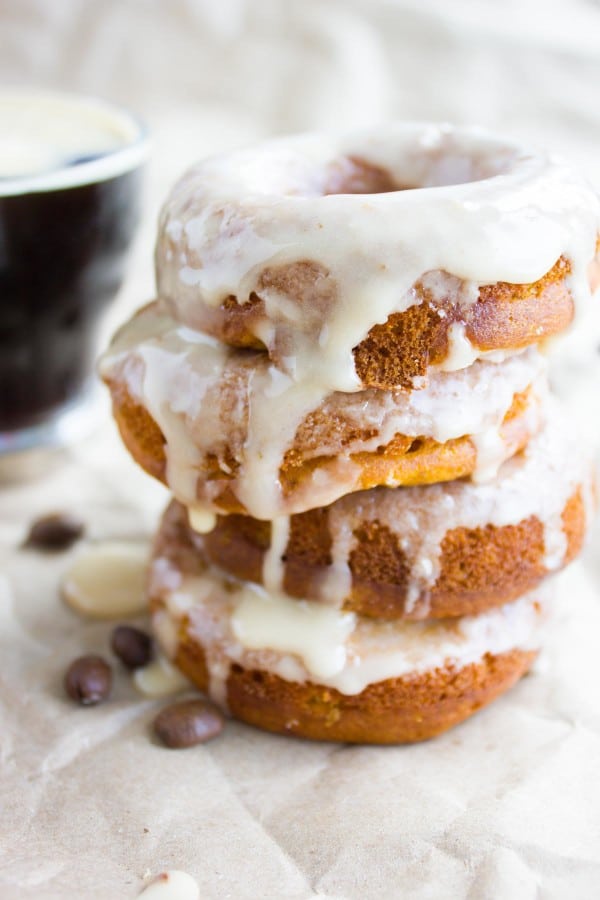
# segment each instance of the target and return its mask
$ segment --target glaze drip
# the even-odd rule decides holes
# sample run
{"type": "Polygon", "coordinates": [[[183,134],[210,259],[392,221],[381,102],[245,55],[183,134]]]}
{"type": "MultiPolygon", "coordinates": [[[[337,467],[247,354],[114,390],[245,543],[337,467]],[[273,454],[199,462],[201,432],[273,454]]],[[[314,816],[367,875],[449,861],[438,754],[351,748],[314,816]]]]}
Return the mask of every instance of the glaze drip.
{"type": "Polygon", "coordinates": [[[177,324],[159,302],[140,311],[118,334],[101,362],[101,373],[107,381],[122,385],[150,414],[166,438],[167,482],[174,494],[185,506],[204,509],[193,516],[205,531],[210,525],[209,511],[219,510],[219,495],[228,488],[254,517],[267,519],[331,503],[340,496],[361,486],[362,468],[355,454],[374,453],[401,434],[409,445],[413,438],[430,438],[441,443],[468,435],[477,449],[477,471],[489,477],[516,448],[501,426],[516,395],[531,390],[525,415],[532,434],[540,424],[539,400],[546,391],[546,359],[533,348],[499,362],[478,362],[461,371],[432,374],[425,388],[411,392],[370,389],[351,393],[325,393],[323,384],[296,382],[272,365],[264,353],[234,350],[201,333],[177,324]],[[281,466],[291,465],[291,454],[301,458],[303,464],[318,462],[286,496],[281,487],[281,466]]]}
{"type": "MultiPolygon", "coordinates": [[[[450,620],[404,623],[368,620],[314,603],[267,592],[263,588],[227,578],[214,567],[207,567],[200,575],[179,574],[178,597],[185,596],[187,639],[197,640],[203,648],[210,677],[210,695],[218,702],[225,704],[227,678],[231,664],[236,663],[247,669],[268,670],[289,681],[312,681],[335,688],[345,694],[357,694],[373,683],[439,668],[457,669],[480,659],[487,653],[498,654],[515,648],[529,650],[539,647],[553,586],[548,584],[510,604],[479,615],[450,620]]],[[[172,604],[171,595],[164,582],[165,558],[159,558],[160,566],[151,568],[150,587],[153,598],[160,598],[161,608],[178,621],[181,604],[172,604]]]]}

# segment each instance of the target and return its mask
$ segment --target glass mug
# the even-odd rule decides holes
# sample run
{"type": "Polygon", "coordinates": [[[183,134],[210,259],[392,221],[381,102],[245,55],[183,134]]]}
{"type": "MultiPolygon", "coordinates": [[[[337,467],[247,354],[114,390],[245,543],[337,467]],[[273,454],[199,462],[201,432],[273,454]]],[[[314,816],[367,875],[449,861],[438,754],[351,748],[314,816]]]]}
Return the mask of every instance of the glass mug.
{"type": "Polygon", "coordinates": [[[131,114],[102,101],[58,93],[23,89],[4,89],[0,91],[0,463],[33,448],[61,446],[84,435],[93,419],[93,370],[98,328],[102,314],[121,286],[127,254],[139,216],[141,168],[148,151],[147,134],[131,114]]]}

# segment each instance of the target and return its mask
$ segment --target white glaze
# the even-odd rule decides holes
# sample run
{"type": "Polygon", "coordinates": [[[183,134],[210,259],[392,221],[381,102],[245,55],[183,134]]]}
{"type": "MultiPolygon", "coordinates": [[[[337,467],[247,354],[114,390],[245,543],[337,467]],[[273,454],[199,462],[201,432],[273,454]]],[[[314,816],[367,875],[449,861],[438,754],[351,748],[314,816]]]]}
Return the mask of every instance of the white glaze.
{"type": "Polygon", "coordinates": [[[216,514],[212,510],[197,505],[189,507],[188,512],[188,516],[190,527],[196,532],[201,534],[210,532],[214,527],[216,523],[216,514]]]}
{"type": "Polygon", "coordinates": [[[464,323],[454,322],[450,327],[448,331],[448,354],[439,366],[440,370],[450,372],[460,370],[469,367],[482,355],[480,350],[469,341],[464,323]]]}
{"type": "MultiPolygon", "coordinates": [[[[515,448],[501,433],[501,425],[515,394],[534,384],[534,394],[544,394],[546,362],[535,348],[509,357],[502,363],[480,361],[460,371],[432,374],[425,388],[411,392],[372,390],[348,393],[323,394],[323,384],[295,382],[271,364],[265,354],[235,351],[200,333],[179,325],[156,303],[142,310],[118,333],[101,363],[102,376],[122,384],[149,412],[166,437],[167,481],[175,496],[189,508],[203,503],[202,524],[194,517],[196,530],[210,530],[205,513],[223,488],[230,487],[252,515],[266,519],[331,503],[360,484],[361,468],[349,457],[357,452],[374,452],[398,434],[432,438],[440,443],[469,434],[481,454],[480,474],[490,476],[515,448]],[[305,483],[286,499],[282,495],[279,473],[286,451],[300,444],[304,459],[328,456],[305,483]],[[208,480],[199,475],[207,456],[217,458],[223,477],[208,480]],[[318,430],[301,427],[316,410],[321,424],[318,430]],[[354,441],[340,440],[340,428],[358,434],[354,441]],[[238,467],[232,474],[231,459],[238,467]]],[[[537,430],[540,409],[532,397],[530,429],[537,430]]]]}
{"type": "MultiPolygon", "coordinates": [[[[192,576],[179,573],[178,596],[185,595],[189,635],[203,646],[210,677],[210,695],[222,704],[226,695],[225,684],[231,663],[237,663],[245,668],[268,670],[289,681],[303,682],[308,680],[335,688],[346,694],[358,694],[371,683],[447,667],[457,669],[479,660],[486,654],[499,654],[513,649],[532,650],[539,646],[551,583],[524,596],[515,602],[479,615],[456,619],[413,623],[370,620],[328,608],[314,602],[293,600],[280,594],[270,594],[258,586],[237,582],[209,567],[200,574],[192,576]]],[[[178,621],[181,605],[171,603],[171,594],[164,580],[164,572],[172,564],[162,557],[158,568],[152,567],[150,580],[153,597],[161,597],[166,613],[178,621]]]]}
{"type": "Polygon", "coordinates": [[[290,528],[290,518],[286,516],[281,516],[271,520],[271,530],[270,545],[264,556],[262,571],[262,582],[267,591],[276,592],[282,590],[284,570],[284,554],[288,543],[290,528]]]}
{"type": "Polygon", "coordinates": [[[343,613],[325,605],[291,598],[249,586],[240,588],[238,601],[231,618],[231,626],[234,637],[247,649],[272,649],[278,652],[295,654],[301,657],[311,674],[317,678],[327,678],[337,674],[346,662],[345,642],[356,627],[356,616],[352,613],[343,613]]]}
{"type": "MultiPolygon", "coordinates": [[[[233,295],[242,305],[257,291],[265,304],[265,317],[253,328],[279,367],[298,383],[316,380],[328,391],[354,391],[359,387],[352,351],[375,325],[421,301],[413,286],[425,275],[437,291],[463,308],[477,300],[479,286],[496,282],[531,283],[543,277],[563,254],[571,264],[570,288],[577,308],[587,304],[590,294],[586,270],[593,257],[600,223],[600,203],[593,189],[561,160],[475,128],[407,123],[382,126],[365,133],[342,136],[308,135],[277,140],[252,148],[209,158],[192,169],[175,186],[162,211],[156,254],[158,293],[168,299],[180,320],[203,328],[225,298],[233,295]],[[326,194],[332,173],[354,158],[385,169],[396,183],[412,189],[373,194],[326,194]],[[321,268],[321,280],[310,301],[261,283],[262,275],[306,260],[321,268]]],[[[459,329],[454,329],[449,366],[468,365],[477,355],[459,329]]]]}
{"type": "MultiPolygon", "coordinates": [[[[181,672],[172,665],[166,657],[160,655],[158,658],[142,668],[137,668],[133,675],[133,681],[137,690],[145,696],[153,698],[161,698],[178,693],[190,687],[190,683],[181,672]]],[[[161,620],[160,611],[153,619],[153,628],[160,642],[164,642],[165,648],[173,652],[177,645],[173,643],[172,634],[175,626],[172,621],[168,626],[169,639],[165,641],[165,616],[161,620]]]]}

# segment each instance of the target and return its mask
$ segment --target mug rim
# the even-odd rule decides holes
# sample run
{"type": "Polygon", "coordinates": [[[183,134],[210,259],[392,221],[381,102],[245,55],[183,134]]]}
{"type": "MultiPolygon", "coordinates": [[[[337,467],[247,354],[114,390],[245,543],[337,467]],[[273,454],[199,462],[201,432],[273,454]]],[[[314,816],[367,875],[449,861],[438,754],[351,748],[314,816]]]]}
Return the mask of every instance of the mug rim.
{"type": "Polygon", "coordinates": [[[148,128],[139,117],[124,107],[111,101],[81,93],[25,86],[4,86],[0,87],[0,100],[4,97],[13,98],[53,100],[105,113],[113,117],[131,130],[133,137],[131,141],[101,154],[98,158],[38,173],[0,178],[0,198],[37,193],[43,193],[103,182],[132,171],[145,162],[149,155],[150,143],[148,128]]]}

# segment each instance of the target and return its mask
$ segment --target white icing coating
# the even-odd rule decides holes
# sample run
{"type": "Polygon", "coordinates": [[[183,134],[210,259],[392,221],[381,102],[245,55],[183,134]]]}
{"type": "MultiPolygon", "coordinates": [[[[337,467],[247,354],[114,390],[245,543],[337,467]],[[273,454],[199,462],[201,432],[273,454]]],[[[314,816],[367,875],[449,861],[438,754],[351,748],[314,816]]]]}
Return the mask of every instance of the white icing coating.
{"type": "Polygon", "coordinates": [[[448,372],[460,370],[470,366],[481,356],[481,351],[470,342],[466,334],[466,329],[464,324],[460,322],[454,322],[450,327],[448,333],[448,351],[447,355],[439,367],[443,371],[448,371],[448,372]]]}
{"type": "MultiPolygon", "coordinates": [[[[330,503],[360,485],[361,467],[349,458],[356,452],[374,452],[400,434],[412,437],[430,437],[441,443],[469,434],[482,455],[477,466],[489,477],[516,448],[502,432],[501,424],[516,394],[533,384],[537,395],[544,393],[546,362],[535,348],[507,358],[501,363],[480,361],[458,372],[432,373],[425,388],[411,392],[374,390],[325,394],[323,384],[293,381],[270,363],[265,354],[233,350],[215,340],[176,323],[156,302],[142,310],[118,333],[101,363],[102,376],[126,385],[128,392],[147,409],[166,437],[167,483],[178,499],[188,507],[203,503],[202,524],[193,513],[196,530],[210,530],[205,511],[225,487],[230,487],[252,515],[266,519],[330,503]],[[279,475],[286,452],[294,446],[300,447],[304,459],[328,457],[291,496],[283,498],[279,475]],[[208,459],[216,460],[222,477],[203,478],[200,474],[208,459]]],[[[538,427],[539,407],[533,396],[528,412],[531,432],[538,427]]]]}
{"type": "MultiPolygon", "coordinates": [[[[178,693],[190,687],[189,680],[162,655],[155,660],[142,668],[137,668],[133,675],[133,681],[137,690],[146,697],[159,698],[178,693]]],[[[156,634],[165,647],[165,651],[176,649],[172,636],[175,624],[171,622],[168,626],[168,639],[165,639],[166,619],[158,614],[153,619],[153,626],[156,634]]]]}
{"type": "Polygon", "coordinates": [[[128,541],[104,541],[89,546],[79,554],[63,577],[61,584],[62,595],[69,605],[78,612],[93,618],[114,619],[141,613],[146,610],[145,581],[148,558],[148,548],[146,544],[128,541]]]}
{"type": "MultiPolygon", "coordinates": [[[[365,133],[342,136],[308,135],[271,141],[258,147],[209,158],[184,175],[163,207],[156,253],[158,293],[169,300],[181,321],[204,328],[217,307],[230,295],[242,304],[258,293],[265,305],[265,316],[253,328],[280,368],[295,381],[317,381],[328,391],[354,391],[359,387],[352,351],[375,325],[421,301],[413,285],[428,273],[433,287],[462,308],[478,300],[478,286],[497,282],[532,283],[549,271],[563,254],[572,266],[568,284],[577,308],[590,299],[587,267],[593,258],[600,221],[600,201],[590,186],[561,160],[475,128],[407,123],[382,126],[365,133]],[[355,160],[383,169],[399,189],[381,193],[343,194],[343,170],[355,160]],[[277,279],[263,276],[308,261],[320,274],[309,290],[282,290],[277,279]]],[[[450,366],[468,365],[478,355],[458,328],[453,330],[450,366]]]]}
{"type": "Polygon", "coordinates": [[[352,613],[343,613],[321,604],[291,598],[252,587],[240,588],[240,598],[231,618],[232,635],[247,649],[272,649],[279,652],[296,654],[301,658],[312,675],[319,679],[334,676],[342,669],[346,661],[346,641],[356,627],[356,616],[352,613]]]}
{"type": "Polygon", "coordinates": [[[477,466],[475,471],[472,476],[472,480],[476,482],[488,481],[495,477],[499,469],[503,451],[504,443],[500,428],[496,429],[490,429],[476,434],[472,436],[472,440],[476,448],[477,454],[477,466]]]}
{"type": "Polygon", "coordinates": [[[353,527],[354,523],[349,519],[346,523],[340,518],[336,524],[335,539],[332,543],[330,552],[331,564],[319,578],[319,599],[332,605],[341,607],[343,601],[350,593],[352,585],[352,574],[349,563],[350,554],[355,542],[355,537],[353,527]]]}
{"type": "MultiPolygon", "coordinates": [[[[480,660],[487,654],[498,654],[515,649],[538,649],[551,583],[524,596],[515,602],[482,614],[457,619],[411,623],[370,620],[329,608],[313,602],[293,600],[280,594],[272,594],[259,587],[227,578],[215,568],[208,568],[198,576],[179,574],[178,597],[185,595],[189,637],[198,640],[204,650],[210,677],[210,695],[222,704],[226,695],[226,681],[230,665],[235,662],[247,669],[268,670],[289,681],[310,681],[335,688],[345,694],[358,694],[370,684],[385,680],[447,667],[457,669],[480,660]]],[[[159,568],[151,568],[151,589],[153,596],[162,598],[166,612],[177,621],[181,614],[180,605],[171,603],[171,593],[164,583],[164,572],[171,564],[162,557],[159,568]]]]}
{"type": "Polygon", "coordinates": [[[188,517],[191,528],[198,533],[206,533],[211,531],[214,527],[216,523],[216,514],[211,510],[201,506],[191,506],[188,510],[188,517]]]}
{"type": "MultiPolygon", "coordinates": [[[[412,612],[419,601],[419,614],[427,615],[427,594],[439,575],[442,542],[449,531],[459,528],[483,528],[488,525],[499,527],[517,524],[535,515],[544,528],[545,566],[551,572],[563,564],[568,542],[563,529],[562,514],[568,500],[580,489],[589,523],[592,506],[593,476],[590,458],[581,448],[578,435],[565,420],[564,411],[554,402],[547,401],[548,417],[545,427],[529,443],[525,450],[505,463],[494,480],[483,483],[460,481],[396,490],[377,488],[343,497],[328,509],[328,525],[332,538],[333,568],[346,573],[349,555],[356,543],[355,530],[366,522],[377,522],[397,535],[410,570],[407,611],[412,612]]],[[[347,593],[347,581],[343,577],[339,582],[326,576],[321,589],[321,600],[340,606],[347,593]],[[335,592],[336,582],[345,593],[335,592]]]]}
{"type": "Polygon", "coordinates": [[[286,516],[276,517],[271,522],[271,530],[270,545],[264,556],[262,572],[262,582],[267,590],[275,593],[282,590],[284,569],[284,554],[288,543],[290,527],[290,519],[286,516]]]}
{"type": "MultiPolygon", "coordinates": [[[[160,641],[161,645],[165,650],[168,660],[175,657],[179,639],[179,635],[176,623],[164,610],[160,610],[155,613],[153,621],[154,632],[160,636],[160,641]]],[[[142,684],[151,684],[162,678],[163,672],[163,668],[162,664],[164,660],[162,658],[158,661],[158,665],[151,663],[144,667],[142,677],[142,684]]]]}

